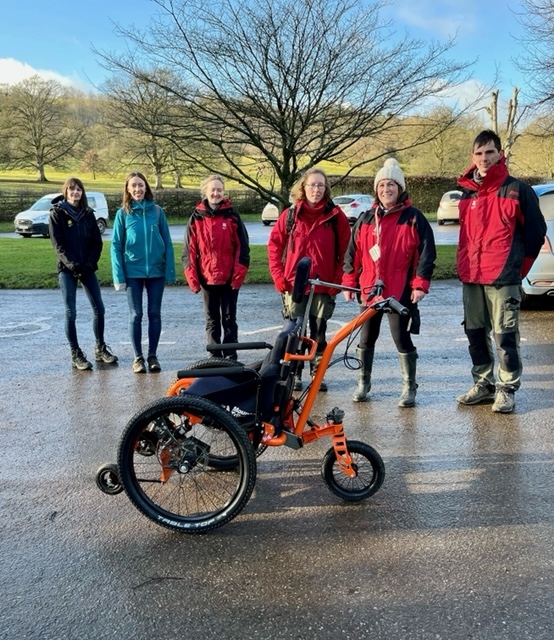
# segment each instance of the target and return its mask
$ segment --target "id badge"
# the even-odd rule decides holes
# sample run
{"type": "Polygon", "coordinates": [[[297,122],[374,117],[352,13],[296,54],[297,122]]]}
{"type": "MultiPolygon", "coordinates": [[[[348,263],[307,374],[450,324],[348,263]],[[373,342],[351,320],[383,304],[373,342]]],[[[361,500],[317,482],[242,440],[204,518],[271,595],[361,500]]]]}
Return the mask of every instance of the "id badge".
{"type": "Polygon", "coordinates": [[[379,245],[373,245],[371,249],[370,248],[369,253],[375,263],[380,257],[380,250],[379,245]]]}

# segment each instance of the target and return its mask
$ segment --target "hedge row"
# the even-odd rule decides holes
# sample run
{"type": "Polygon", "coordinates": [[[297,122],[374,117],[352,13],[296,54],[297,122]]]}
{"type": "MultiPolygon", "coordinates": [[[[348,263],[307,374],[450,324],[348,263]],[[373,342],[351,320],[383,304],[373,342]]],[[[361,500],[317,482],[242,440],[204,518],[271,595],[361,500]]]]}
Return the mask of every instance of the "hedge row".
{"type": "MultiPolygon", "coordinates": [[[[411,201],[424,212],[434,212],[443,193],[456,188],[456,177],[406,176],[406,185],[411,201]]],[[[186,220],[198,199],[198,189],[165,189],[155,192],[155,199],[164,209],[169,217],[186,220]]],[[[47,185],[42,192],[36,188],[18,191],[0,191],[0,221],[12,221],[16,214],[29,208],[41,195],[49,191],[47,185]]],[[[350,177],[340,181],[340,176],[330,176],[334,195],[353,193],[373,193],[373,177],[350,177]]],[[[236,210],[240,213],[261,213],[266,202],[252,190],[230,190],[229,195],[236,210]]],[[[112,217],[121,204],[121,194],[106,193],[110,213],[112,217]]],[[[530,184],[538,184],[545,181],[535,175],[521,178],[530,184]]]]}

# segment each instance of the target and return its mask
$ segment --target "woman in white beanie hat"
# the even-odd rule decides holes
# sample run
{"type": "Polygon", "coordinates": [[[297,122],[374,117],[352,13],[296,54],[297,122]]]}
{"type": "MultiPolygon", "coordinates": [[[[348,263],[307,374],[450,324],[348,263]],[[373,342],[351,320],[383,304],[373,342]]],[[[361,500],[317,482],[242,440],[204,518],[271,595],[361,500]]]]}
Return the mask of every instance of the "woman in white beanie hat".
{"type": "MultiPolygon", "coordinates": [[[[343,284],[361,289],[362,304],[366,304],[367,295],[377,280],[382,280],[385,285],[384,296],[393,296],[410,309],[410,316],[406,317],[388,313],[389,327],[398,352],[403,381],[402,393],[398,402],[399,407],[414,407],[417,387],[416,378],[417,351],[412,341],[411,333],[419,333],[419,316],[417,305],[428,293],[436,256],[434,237],[429,223],[421,212],[411,204],[406,191],[404,175],[397,161],[390,157],[376,174],[374,183],[376,199],[371,210],[361,215],[356,223],[345,257],[343,284]]],[[[376,340],[379,335],[383,312],[366,321],[361,329],[357,355],[362,365],[359,373],[357,389],[353,397],[354,402],[365,401],[371,388],[371,374],[376,340]]],[[[354,300],[354,293],[344,291],[346,300],[354,300]]]]}

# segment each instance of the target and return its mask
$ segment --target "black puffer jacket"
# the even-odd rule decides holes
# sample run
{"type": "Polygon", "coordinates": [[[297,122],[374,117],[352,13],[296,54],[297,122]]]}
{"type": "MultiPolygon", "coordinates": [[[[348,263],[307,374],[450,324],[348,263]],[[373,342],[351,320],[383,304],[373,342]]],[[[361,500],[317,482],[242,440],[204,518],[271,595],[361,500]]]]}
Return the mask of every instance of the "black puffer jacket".
{"type": "Polygon", "coordinates": [[[58,259],[58,272],[68,271],[77,276],[96,271],[101,254],[103,243],[93,210],[89,207],[83,211],[75,212],[70,206],[64,206],[65,202],[62,195],[53,200],[50,212],[49,229],[50,238],[58,259]]]}

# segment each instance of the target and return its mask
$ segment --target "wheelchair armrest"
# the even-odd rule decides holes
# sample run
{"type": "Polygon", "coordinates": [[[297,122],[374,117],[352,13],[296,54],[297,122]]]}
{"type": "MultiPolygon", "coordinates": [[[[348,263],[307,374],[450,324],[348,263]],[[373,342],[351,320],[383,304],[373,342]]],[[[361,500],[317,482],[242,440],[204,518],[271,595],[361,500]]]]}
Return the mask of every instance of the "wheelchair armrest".
{"type": "Polygon", "coordinates": [[[223,351],[234,350],[232,351],[267,349],[271,349],[273,345],[266,342],[260,342],[247,342],[235,343],[213,344],[209,344],[205,347],[208,352],[223,351]]]}

